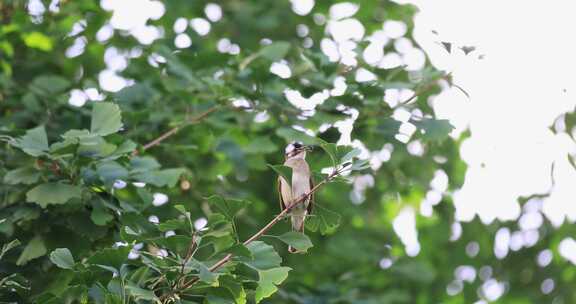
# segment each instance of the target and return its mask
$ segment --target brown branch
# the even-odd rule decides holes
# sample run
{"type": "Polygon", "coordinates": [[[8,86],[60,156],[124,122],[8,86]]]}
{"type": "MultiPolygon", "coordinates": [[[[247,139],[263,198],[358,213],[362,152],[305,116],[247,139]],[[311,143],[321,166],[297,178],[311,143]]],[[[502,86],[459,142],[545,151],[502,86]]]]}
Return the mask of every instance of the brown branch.
{"type": "MultiPolygon", "coordinates": [[[[270,222],[249,238],[243,242],[243,245],[247,245],[261,237],[264,234],[284,217],[291,209],[305,201],[305,199],[311,196],[315,192],[323,185],[337,176],[343,172],[335,169],[331,174],[319,183],[314,186],[311,190],[300,198],[294,203],[286,208],[271,220],[270,222]]],[[[227,255],[214,264],[208,269],[212,272],[218,269],[228,262],[233,256],[232,254],[227,254],[227,255]]],[[[199,280],[199,277],[194,277],[189,281],[182,285],[181,289],[188,289],[199,280]]]]}
{"type": "MultiPolygon", "coordinates": [[[[199,122],[205,118],[212,113],[218,110],[220,108],[217,106],[215,106],[187,120],[181,124],[169,130],[153,140],[144,145],[141,150],[145,151],[159,144],[166,139],[172,136],[185,127],[199,122]]],[[[135,150],[132,154],[133,157],[139,154],[139,150],[135,150]]]]}

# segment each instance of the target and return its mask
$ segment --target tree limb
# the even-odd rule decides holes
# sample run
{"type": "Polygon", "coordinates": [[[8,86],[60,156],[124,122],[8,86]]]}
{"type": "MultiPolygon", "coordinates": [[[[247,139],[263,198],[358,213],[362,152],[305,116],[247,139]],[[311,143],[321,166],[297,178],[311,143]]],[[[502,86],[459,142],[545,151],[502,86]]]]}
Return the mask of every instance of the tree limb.
{"type": "MultiPolygon", "coordinates": [[[[145,151],[161,143],[161,142],[177,133],[179,130],[189,125],[194,124],[199,122],[215,111],[219,110],[220,106],[215,106],[187,120],[183,123],[169,130],[153,140],[144,145],[141,150],[145,151]]],[[[139,154],[139,150],[135,150],[132,154],[133,157],[139,154]]]]}
{"type": "MultiPolygon", "coordinates": [[[[271,220],[270,222],[249,238],[243,242],[243,245],[247,245],[261,237],[264,234],[277,223],[293,208],[299,204],[305,201],[306,198],[310,196],[315,192],[323,185],[331,180],[335,177],[342,173],[343,168],[340,170],[336,170],[323,180],[314,186],[308,193],[304,195],[295,202],[286,208],[271,220]]],[[[212,272],[218,269],[227,263],[233,256],[232,254],[227,254],[227,255],[214,264],[208,269],[212,272]]],[[[189,281],[183,284],[181,288],[183,290],[190,288],[194,284],[199,281],[199,277],[194,277],[189,281]]]]}

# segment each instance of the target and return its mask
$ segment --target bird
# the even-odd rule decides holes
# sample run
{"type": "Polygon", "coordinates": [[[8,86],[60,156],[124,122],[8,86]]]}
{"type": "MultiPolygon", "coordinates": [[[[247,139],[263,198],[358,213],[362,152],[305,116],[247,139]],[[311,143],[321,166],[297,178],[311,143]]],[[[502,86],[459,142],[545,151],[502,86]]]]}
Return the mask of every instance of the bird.
{"type": "MultiPolygon", "coordinates": [[[[285,149],[285,159],[284,166],[288,167],[292,169],[292,179],[290,183],[282,176],[278,176],[278,189],[280,205],[282,211],[296,203],[304,196],[309,195],[301,202],[292,208],[288,213],[290,217],[292,230],[297,232],[304,233],[304,224],[307,215],[311,214],[313,206],[313,194],[308,195],[310,191],[314,186],[310,169],[308,164],[305,159],[307,153],[311,148],[302,144],[301,142],[292,142],[287,145],[285,149]]],[[[291,253],[297,253],[299,251],[289,245],[288,251],[291,253]]]]}

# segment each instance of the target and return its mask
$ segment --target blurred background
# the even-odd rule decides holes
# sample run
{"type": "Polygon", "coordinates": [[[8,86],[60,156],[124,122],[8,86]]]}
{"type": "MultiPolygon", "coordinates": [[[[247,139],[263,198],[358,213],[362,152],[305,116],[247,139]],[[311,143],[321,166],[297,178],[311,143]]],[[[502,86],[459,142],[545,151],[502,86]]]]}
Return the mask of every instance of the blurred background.
{"type": "MultiPolygon", "coordinates": [[[[114,101],[123,111],[123,136],[143,145],[190,117],[215,105],[230,105],[145,152],[164,166],[187,168],[177,187],[167,190],[151,189],[158,206],[145,212],[161,222],[169,217],[168,205],[181,201],[192,209],[197,229],[207,225],[205,197],[215,193],[245,198],[254,202],[239,218],[239,234],[245,239],[279,212],[274,182],[275,174],[265,164],[281,164],[286,143],[313,137],[362,150],[358,158],[369,161],[370,169],[346,176],[348,182],[325,186],[316,196],[316,210],[329,220],[307,233],[315,244],[307,255],[287,255],[281,243],[275,244],[292,272],[276,294],[264,303],[576,303],[576,242],[572,224],[576,219],[576,182],[574,127],[576,44],[569,38],[576,27],[572,3],[557,0],[539,4],[523,1],[316,1],[312,0],[250,1],[119,0],[79,1],[4,0],[0,5],[0,132],[14,135],[43,123],[52,139],[65,130],[85,126],[91,102],[114,101]],[[289,49],[282,56],[264,47],[279,41],[289,42],[289,49]]],[[[18,235],[23,241],[52,224],[40,215],[15,213],[19,198],[5,181],[1,213],[9,220],[0,223],[3,240],[18,235]]],[[[89,253],[97,242],[106,247],[115,241],[113,224],[90,244],[76,248],[80,255],[89,253]]],[[[330,163],[319,149],[307,157],[315,173],[326,173],[330,163]]],[[[7,149],[2,154],[2,175],[14,164],[26,161],[7,149]]],[[[45,264],[37,261],[25,270],[32,275],[45,264]]],[[[280,233],[290,227],[282,222],[272,230],[280,233]]],[[[82,233],[68,227],[63,230],[82,239],[82,233]]],[[[46,229],[45,238],[56,232],[46,229]]]]}

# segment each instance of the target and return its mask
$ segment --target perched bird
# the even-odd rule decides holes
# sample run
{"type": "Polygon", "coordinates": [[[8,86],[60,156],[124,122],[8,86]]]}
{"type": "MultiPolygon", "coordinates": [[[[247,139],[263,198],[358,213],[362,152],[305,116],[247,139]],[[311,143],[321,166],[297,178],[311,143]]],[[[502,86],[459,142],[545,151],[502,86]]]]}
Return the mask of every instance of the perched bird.
{"type": "MultiPolygon", "coordinates": [[[[285,152],[285,159],[284,166],[292,168],[292,178],[291,183],[281,176],[278,179],[278,189],[281,209],[283,210],[295,203],[304,196],[308,194],[313,187],[313,182],[309,166],[305,159],[306,153],[310,148],[299,142],[294,142],[287,145],[285,152]]],[[[304,223],[307,215],[311,213],[313,204],[313,198],[311,194],[305,200],[294,207],[288,213],[291,220],[292,230],[299,232],[304,233],[304,223]]],[[[289,252],[294,253],[298,252],[293,247],[288,247],[289,252]]]]}

